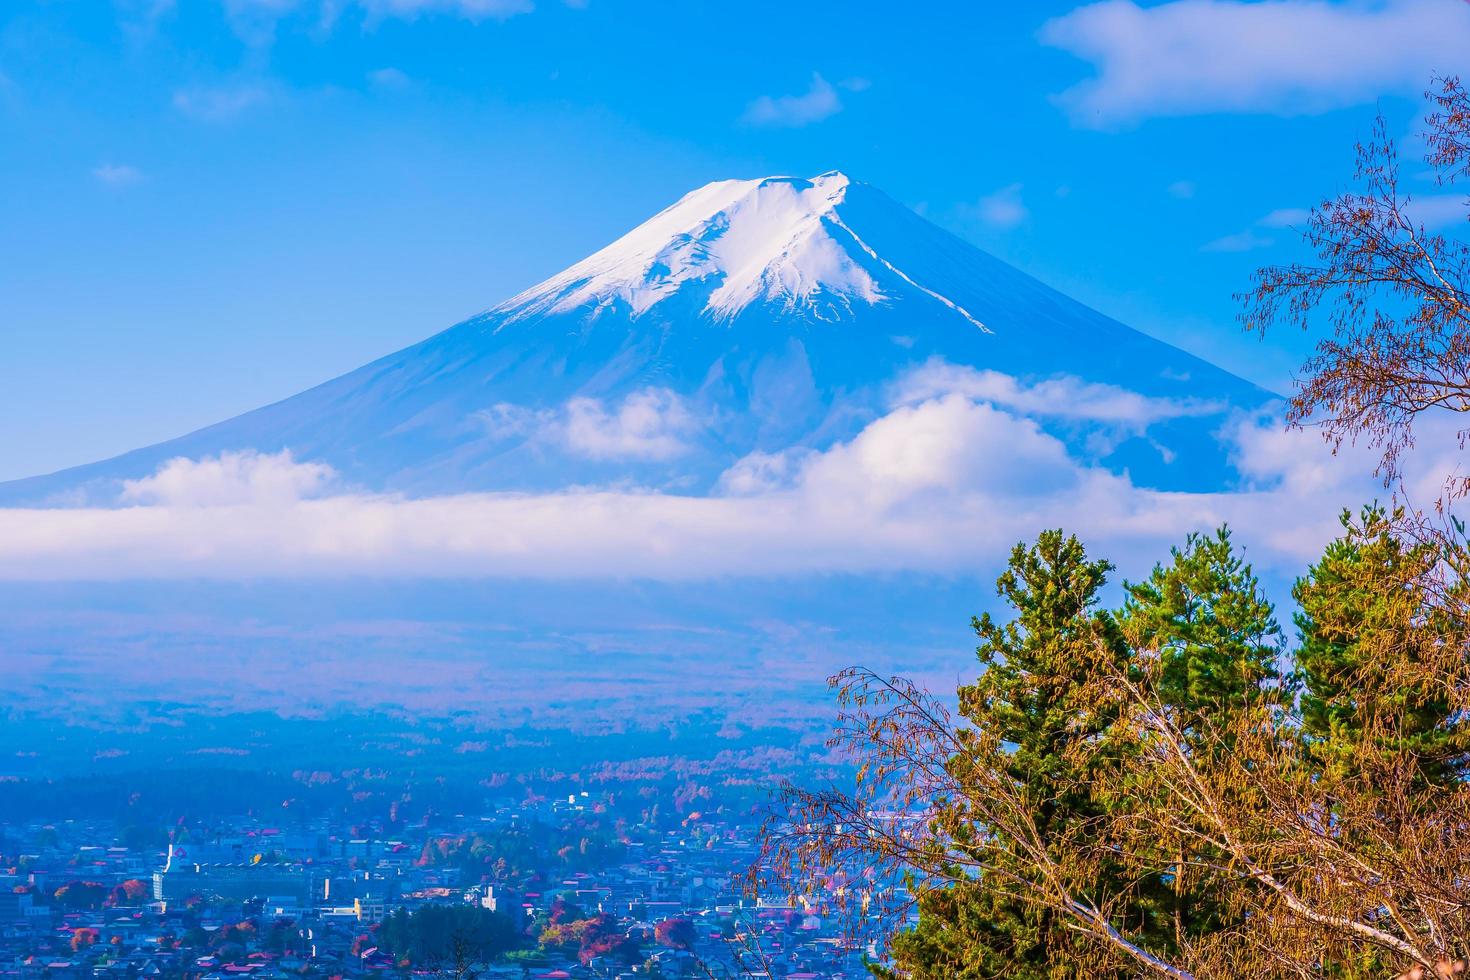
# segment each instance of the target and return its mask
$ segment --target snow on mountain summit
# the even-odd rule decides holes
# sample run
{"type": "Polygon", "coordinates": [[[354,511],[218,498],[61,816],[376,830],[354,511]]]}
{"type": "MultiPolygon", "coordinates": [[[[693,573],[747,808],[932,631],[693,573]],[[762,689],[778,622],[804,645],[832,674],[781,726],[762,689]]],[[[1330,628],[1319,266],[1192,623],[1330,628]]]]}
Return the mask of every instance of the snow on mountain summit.
{"type": "Polygon", "coordinates": [[[822,321],[850,316],[855,304],[877,305],[898,291],[913,290],[946,305],[983,329],[977,319],[884,260],[843,220],[842,206],[855,187],[874,193],[839,171],[830,171],[809,179],[783,176],[714,182],[694,191],[595,254],[494,309],[507,315],[507,321],[589,307],[596,313],[622,304],[635,319],[670,297],[692,290],[703,300],[702,312],[716,320],[729,321],[757,302],[773,303],[785,314],[800,313],[822,321]]]}

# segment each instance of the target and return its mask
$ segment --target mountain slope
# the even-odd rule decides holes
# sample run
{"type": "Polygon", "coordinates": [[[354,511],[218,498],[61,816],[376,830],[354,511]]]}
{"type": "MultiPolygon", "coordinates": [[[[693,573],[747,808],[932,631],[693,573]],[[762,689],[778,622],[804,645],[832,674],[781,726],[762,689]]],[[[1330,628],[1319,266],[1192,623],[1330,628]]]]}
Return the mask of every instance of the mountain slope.
{"type": "MultiPolygon", "coordinates": [[[[1097,454],[1104,464],[1162,489],[1214,488],[1232,477],[1209,435],[1227,408],[1257,408],[1269,394],[1201,360],[1094,312],[946,232],[872,188],[835,172],[814,177],[718,182],[696,190],[601,251],[509,300],[424,341],[298,395],[161,444],[51,475],[0,485],[0,502],[115,501],[124,481],[144,477],[173,456],[197,458],[234,450],[291,451],[296,458],[330,463],[350,485],[422,495],[477,490],[539,490],[614,481],[708,493],[732,463],[750,453],[820,446],[849,436],[881,410],[896,378],[916,365],[940,362],[989,369],[1022,379],[1065,375],[1162,400],[1205,406],[1140,430],[1116,433],[1097,454]]],[[[1080,444],[1092,434],[1063,424],[1058,434],[1080,444]]]]}

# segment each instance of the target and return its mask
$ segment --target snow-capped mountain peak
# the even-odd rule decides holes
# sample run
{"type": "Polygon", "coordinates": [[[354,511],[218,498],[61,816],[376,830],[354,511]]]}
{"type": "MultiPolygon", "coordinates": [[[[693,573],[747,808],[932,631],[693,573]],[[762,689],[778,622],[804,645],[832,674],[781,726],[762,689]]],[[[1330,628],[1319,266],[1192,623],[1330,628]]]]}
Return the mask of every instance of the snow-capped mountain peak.
{"type": "MultiPolygon", "coordinates": [[[[615,479],[710,487],[741,458],[795,459],[790,454],[851,437],[884,406],[895,381],[925,363],[982,369],[1015,379],[1066,378],[1117,388],[1164,404],[1260,406],[1269,394],[1076,302],[933,224],[875,188],[835,171],[815,176],[720,181],[697,189],[590,257],[482,314],[290,398],[157,445],[83,467],[0,486],[0,501],[111,500],[173,459],[204,460],[232,452],[280,453],[330,467],[350,486],[415,493],[532,490],[605,484],[615,479]]],[[[1210,434],[1219,419],[1177,412],[1140,434],[1107,433],[1107,463],[1163,489],[1215,486],[1229,477],[1210,434]]],[[[1077,427],[1055,423],[1065,438],[1082,438],[1077,427]]]]}
{"type": "Polygon", "coordinates": [[[808,179],[784,176],[714,182],[692,192],[602,250],[496,308],[513,320],[589,307],[598,311],[621,306],[636,318],[675,295],[693,299],[700,313],[727,322],[755,303],[773,303],[785,313],[797,313],[823,320],[842,319],[856,304],[879,305],[899,291],[916,290],[949,305],[979,325],[970,315],[880,258],[844,220],[840,210],[855,187],[875,193],[837,170],[808,179]]]}

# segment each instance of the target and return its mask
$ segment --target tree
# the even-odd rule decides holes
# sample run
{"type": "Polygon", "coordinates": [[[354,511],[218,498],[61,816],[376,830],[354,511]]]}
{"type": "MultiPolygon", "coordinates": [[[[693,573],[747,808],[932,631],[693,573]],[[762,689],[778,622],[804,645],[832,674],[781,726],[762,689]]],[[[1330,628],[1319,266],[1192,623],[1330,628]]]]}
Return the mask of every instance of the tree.
{"type": "Polygon", "coordinates": [[[680,917],[662,920],[655,926],[655,940],[660,944],[676,950],[688,951],[693,949],[697,940],[697,933],[690,919],[680,917]]]}
{"type": "MultiPolygon", "coordinates": [[[[959,689],[960,714],[975,728],[990,731],[1010,748],[1004,763],[1008,774],[1036,801],[1035,830],[1043,839],[1064,841],[1097,817],[1100,806],[1091,789],[1109,762],[1099,754],[1080,761],[1072,746],[1104,735],[1111,718],[1078,698],[1074,679],[1097,654],[1121,663],[1127,656],[1115,619],[1096,607],[1111,564],[1089,559],[1078,539],[1054,530],[1043,532],[1031,548],[1015,547],[1006,572],[997,580],[997,592],[1017,614],[1004,626],[985,613],[972,623],[981,641],[977,651],[982,673],[974,684],[959,689]]],[[[1079,958],[1067,926],[1048,911],[1014,897],[1009,886],[982,878],[951,897],[921,901],[919,928],[894,942],[899,967],[918,976],[995,976],[1003,967],[1009,976],[1047,977],[1059,961],[1079,958]]],[[[960,827],[967,818],[963,806],[939,818],[960,827]]]]}
{"type": "MultiPolygon", "coordinates": [[[[540,931],[538,940],[543,948],[557,950],[576,957],[585,965],[598,956],[611,956],[632,964],[640,954],[637,941],[625,933],[610,915],[603,913],[587,917],[572,917],[554,912],[540,931]]],[[[567,911],[575,911],[575,906],[566,906],[567,911]]]]}
{"type": "Polygon", "coordinates": [[[94,910],[102,907],[109,894],[109,889],[97,882],[77,880],[72,880],[56,889],[52,897],[57,905],[66,910],[94,910]]]}
{"type": "Polygon", "coordinates": [[[107,904],[115,906],[120,905],[127,905],[147,898],[151,894],[151,889],[148,883],[140,879],[128,879],[113,888],[107,899],[107,904]]]}
{"type": "MultiPolygon", "coordinates": [[[[1158,666],[1157,697],[1174,711],[1192,753],[1210,753],[1230,749],[1213,741],[1212,734],[1233,729],[1232,714],[1264,704],[1283,706],[1292,694],[1280,667],[1282,631],[1251,567],[1235,552],[1228,527],[1209,535],[1190,533],[1183,548],[1172,548],[1170,563],[1157,565],[1144,582],[1125,585],[1126,601],[1119,618],[1132,648],[1155,652],[1158,666]]],[[[1156,865],[1168,867],[1169,911],[1173,932],[1170,950],[1177,950],[1220,928],[1232,915],[1198,866],[1221,856],[1200,850],[1196,841],[1184,837],[1162,838],[1149,842],[1157,848],[1156,865]]],[[[1115,787],[1118,794],[1133,795],[1146,791],[1167,796],[1167,788],[1132,781],[1115,787]]]]}
{"type": "MultiPolygon", "coordinates": [[[[966,711],[963,727],[939,701],[909,682],[854,670],[838,679],[843,713],[837,743],[858,752],[861,768],[856,792],[786,790],[787,813],[765,828],[765,870],[754,871],[758,885],[847,898],[847,912],[884,916],[903,911],[910,891],[919,893],[920,928],[893,940],[895,970],[907,976],[980,975],[980,961],[1026,924],[1044,924],[1005,976],[1147,974],[1186,980],[1268,975],[1314,977],[1447,976],[1464,968],[1470,944],[1470,786],[1458,773],[1470,715],[1470,597],[1465,544],[1419,542],[1352,552],[1350,611],[1366,596],[1384,597],[1390,608],[1362,632],[1372,655],[1337,658],[1327,686],[1309,678],[1304,699],[1286,698],[1268,674],[1244,698],[1181,697],[1179,660],[1185,647],[1163,585],[1176,578],[1212,582],[1201,607],[1222,610],[1257,591],[1247,569],[1231,560],[1218,535],[1188,545],[1132,599],[1128,656],[1121,657],[1101,623],[1086,636],[1095,654],[1068,657],[1071,719],[1055,718],[1068,743],[1042,782],[1032,782],[1022,728],[995,724],[1005,713],[966,711]],[[1159,928],[1154,883],[1174,884],[1184,867],[1187,897],[1207,899],[1184,927],[1159,928]],[[1352,705],[1351,724],[1330,729],[1351,750],[1324,754],[1312,699],[1352,705]],[[1094,795],[1080,799],[1079,773],[1093,779],[1094,795]],[[1198,575],[1200,568],[1234,569],[1231,575],[1198,575]],[[1049,808],[1066,803],[1067,820],[1049,808]]],[[[1199,663],[1224,663],[1267,633],[1254,600],[1234,627],[1194,631],[1199,663]]],[[[1034,676],[1026,690],[1044,690],[1046,681],[1034,676]]]]}
{"type": "Polygon", "coordinates": [[[1196,714],[1233,710],[1238,705],[1266,700],[1280,704],[1285,694],[1280,663],[1282,634],[1273,610],[1250,566],[1235,552],[1229,529],[1222,527],[1212,535],[1189,533],[1183,548],[1172,549],[1169,565],[1156,565],[1148,580],[1125,586],[1127,597],[1120,617],[1131,644],[1159,651],[1160,660],[1160,696],[1169,703],[1196,714]]]}
{"type": "Polygon", "coordinates": [[[119,834],[118,840],[121,845],[131,850],[146,851],[160,851],[166,848],[168,841],[168,834],[163,827],[156,825],[139,825],[133,824],[123,828],[119,834]]]}
{"type": "Polygon", "coordinates": [[[1443,787],[1463,777],[1470,733],[1460,722],[1458,693],[1447,680],[1460,676],[1457,661],[1466,655],[1464,581],[1452,573],[1461,551],[1428,541],[1408,541],[1392,532],[1394,518],[1379,508],[1366,508],[1356,522],[1343,514],[1344,535],[1330,544],[1321,559],[1297,583],[1293,592],[1300,608],[1295,618],[1302,639],[1295,658],[1304,683],[1301,710],[1304,730],[1320,763],[1340,778],[1369,766],[1384,753],[1407,753],[1424,782],[1443,787]]]}
{"type": "Polygon", "coordinates": [[[596,958],[606,956],[614,958],[630,965],[640,959],[641,953],[638,941],[624,932],[613,917],[606,913],[601,913],[591,919],[582,921],[579,931],[578,959],[585,965],[596,958]]]}
{"type": "MultiPolygon", "coordinates": [[[[1390,484],[1402,477],[1403,453],[1415,444],[1415,426],[1424,412],[1470,412],[1470,243],[1428,230],[1417,216],[1412,197],[1400,184],[1398,154],[1381,116],[1370,139],[1359,145],[1356,178],[1361,188],[1319,203],[1305,223],[1304,240],[1317,254],[1317,261],[1264,268],[1256,273],[1253,289],[1242,295],[1244,327],[1262,331],[1282,325],[1325,329],[1327,333],[1303,367],[1304,380],[1291,400],[1289,419],[1295,425],[1318,424],[1334,448],[1361,438],[1380,451],[1380,472],[1390,484]]],[[[1438,78],[1426,124],[1426,164],[1443,187],[1470,176],[1470,94],[1457,78],[1438,78]]],[[[1470,475],[1460,474],[1446,481],[1439,505],[1470,492],[1470,475]]],[[[1460,445],[1470,438],[1470,427],[1459,428],[1460,445]]]]}
{"type": "Polygon", "coordinates": [[[895,970],[913,977],[1030,977],[1126,975],[1126,967],[1112,950],[1082,942],[1068,915],[1031,893],[1054,888],[1035,874],[1037,866],[1056,867],[1080,902],[1101,902],[1132,927],[1151,933],[1162,927],[1157,913],[1162,877],[1120,879],[1117,858],[1095,838],[1106,809],[1095,791],[1120,764],[1112,751],[1112,708],[1094,701],[1078,683],[1103,661],[1126,674],[1128,653],[1115,618],[1097,606],[1111,564],[1089,559],[1079,541],[1058,531],[1046,531],[1032,547],[1017,545],[996,590],[1017,615],[1003,625],[987,614],[975,619],[981,675],[959,691],[959,711],[967,725],[952,725],[948,711],[907,682],[855,670],[833,679],[852,725],[837,732],[836,745],[866,750],[858,800],[788,788],[786,802],[799,814],[790,826],[767,828],[777,876],[815,874],[807,899],[843,902],[856,893],[863,904],[883,897],[883,874],[918,874],[918,927],[892,938],[895,970]],[[840,862],[850,844],[875,860],[875,878],[857,885],[840,862]],[[800,827],[839,827],[834,837],[818,841],[800,827]],[[886,854],[866,854],[865,840],[892,844],[886,854]],[[926,812],[922,834],[902,813],[926,812]],[[892,822],[874,816],[885,808],[902,815],[892,822]]]}
{"type": "Polygon", "coordinates": [[[379,945],[392,953],[396,959],[405,959],[415,966],[442,969],[451,967],[469,957],[485,960],[491,959],[515,947],[520,937],[510,916],[471,905],[427,905],[413,912],[400,908],[387,915],[378,928],[376,938],[379,945]]]}

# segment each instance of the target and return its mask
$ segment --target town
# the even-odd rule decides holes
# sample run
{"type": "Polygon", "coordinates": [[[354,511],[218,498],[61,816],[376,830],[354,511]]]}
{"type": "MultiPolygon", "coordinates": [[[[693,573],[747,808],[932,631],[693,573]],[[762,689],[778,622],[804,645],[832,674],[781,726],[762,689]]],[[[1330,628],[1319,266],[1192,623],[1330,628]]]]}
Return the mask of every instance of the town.
{"type": "Polygon", "coordinates": [[[699,799],[700,809],[635,794],[584,790],[487,804],[487,810],[402,820],[394,807],[380,820],[273,812],[267,807],[197,827],[186,820],[156,831],[101,818],[35,822],[13,813],[0,815],[0,979],[158,978],[283,980],[288,977],[439,976],[544,980],[753,976],[805,980],[860,977],[878,950],[856,943],[826,910],[751,899],[741,879],[757,855],[758,820],[748,811],[699,799]]]}

